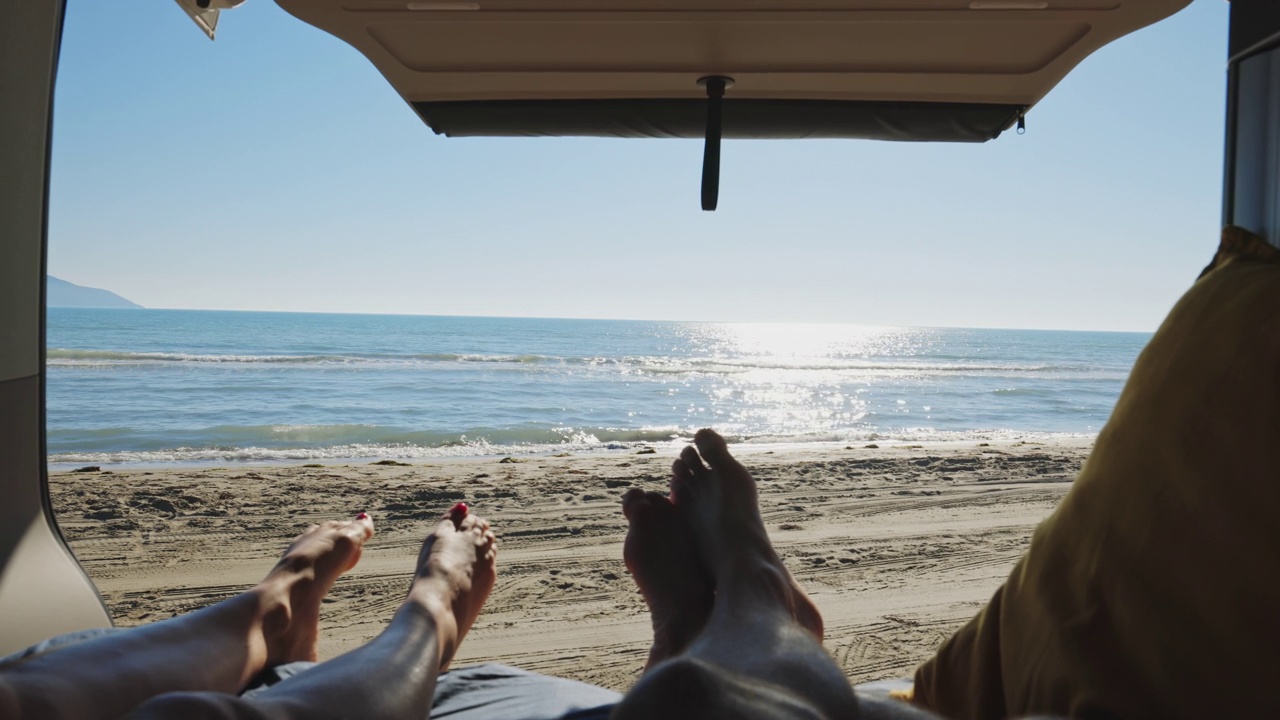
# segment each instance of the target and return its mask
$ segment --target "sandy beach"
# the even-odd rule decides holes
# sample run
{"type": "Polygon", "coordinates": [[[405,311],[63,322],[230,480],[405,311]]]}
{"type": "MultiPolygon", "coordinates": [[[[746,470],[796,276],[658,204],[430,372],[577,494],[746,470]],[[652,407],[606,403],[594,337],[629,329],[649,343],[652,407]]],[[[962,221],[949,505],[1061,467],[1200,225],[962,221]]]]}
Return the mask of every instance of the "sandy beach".
{"type": "MultiPolygon", "coordinates": [[[[462,499],[491,520],[501,539],[498,584],[456,662],[496,661],[623,690],[637,679],[650,641],[647,612],[620,559],[625,525],[618,500],[629,487],[664,489],[673,453],[440,460],[389,465],[359,461],[265,466],[143,468],[51,473],[51,491],[62,529],[122,627],[154,621],[226,598],[260,579],[289,540],[311,523],[368,510],[379,527],[360,564],[334,587],[322,614],[321,656],[330,658],[376,635],[402,599],[422,538],[441,512],[462,499]]],[[[828,647],[853,682],[905,676],[988,599],[1028,544],[1032,528],[1060,501],[1088,453],[1089,441],[915,446],[885,442],[880,447],[734,448],[758,479],[763,515],[779,552],[825,616],[828,647]]]]}

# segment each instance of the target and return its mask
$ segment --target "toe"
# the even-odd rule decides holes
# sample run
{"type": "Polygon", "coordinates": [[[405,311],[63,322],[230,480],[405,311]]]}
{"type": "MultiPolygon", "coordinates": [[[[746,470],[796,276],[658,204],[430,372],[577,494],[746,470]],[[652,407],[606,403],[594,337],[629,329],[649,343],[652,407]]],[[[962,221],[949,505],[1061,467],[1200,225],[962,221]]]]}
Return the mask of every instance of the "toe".
{"type": "Polygon", "coordinates": [[[681,453],[680,458],[692,474],[696,475],[704,473],[708,471],[700,456],[698,451],[694,446],[690,445],[685,447],[681,453]]]}
{"type": "Polygon", "coordinates": [[[669,487],[669,502],[678,505],[689,502],[692,496],[691,487],[691,477],[688,473],[681,475],[673,474],[669,487]]]}
{"type": "Polygon", "coordinates": [[[674,538],[683,538],[691,541],[684,529],[685,519],[680,510],[672,499],[657,492],[647,492],[646,499],[649,507],[646,519],[646,530],[664,535],[667,539],[674,538]]]}
{"type": "Polygon", "coordinates": [[[720,468],[737,463],[730,454],[725,439],[713,430],[704,428],[696,433],[694,441],[700,456],[713,468],[720,468]]]}
{"type": "Polygon", "coordinates": [[[446,516],[437,526],[433,534],[440,537],[454,534],[460,531],[453,521],[453,520],[446,516]]]}
{"type": "Polygon", "coordinates": [[[642,490],[638,488],[632,488],[622,497],[622,507],[624,515],[629,521],[634,521],[637,515],[645,511],[643,507],[649,502],[646,493],[642,490]]]}
{"type": "Polygon", "coordinates": [[[652,491],[644,492],[645,499],[658,516],[665,517],[672,513],[676,510],[668,497],[658,492],[652,491]]]}
{"type": "Polygon", "coordinates": [[[690,477],[692,475],[692,471],[689,466],[685,463],[683,459],[678,459],[673,462],[672,469],[672,479],[682,479],[690,477]]]}
{"type": "Polygon", "coordinates": [[[641,497],[635,502],[643,506],[643,510],[637,513],[639,520],[633,515],[632,520],[632,525],[644,525],[643,530],[665,532],[677,518],[677,510],[670,497],[659,492],[648,491],[640,493],[641,497]]]}
{"type": "Polygon", "coordinates": [[[457,502],[450,510],[445,513],[445,517],[449,518],[453,522],[456,527],[461,528],[463,521],[469,514],[469,506],[464,502],[457,502]]]}
{"type": "Polygon", "coordinates": [[[645,491],[644,494],[649,501],[655,503],[663,504],[667,503],[667,498],[659,492],[653,491],[645,491]]]}
{"type": "Polygon", "coordinates": [[[375,527],[372,519],[367,513],[363,513],[355,520],[350,522],[347,527],[347,531],[356,539],[362,543],[373,537],[375,533],[375,527]]]}
{"type": "Polygon", "coordinates": [[[472,513],[468,513],[457,525],[459,530],[465,532],[478,528],[481,520],[478,516],[472,513]]]}

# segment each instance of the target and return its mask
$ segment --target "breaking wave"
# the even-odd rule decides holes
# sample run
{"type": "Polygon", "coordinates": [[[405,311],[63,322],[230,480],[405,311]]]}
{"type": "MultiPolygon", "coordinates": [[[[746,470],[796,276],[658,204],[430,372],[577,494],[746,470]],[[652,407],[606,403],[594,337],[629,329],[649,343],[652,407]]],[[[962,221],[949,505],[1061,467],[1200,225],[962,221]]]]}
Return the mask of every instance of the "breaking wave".
{"type": "MultiPolygon", "coordinates": [[[[191,436],[215,439],[210,444],[159,447],[175,435],[151,438],[125,427],[82,431],[52,431],[50,436],[65,435],[84,449],[49,454],[48,462],[55,465],[87,463],[118,464],[206,463],[211,462],[269,462],[380,458],[404,460],[456,457],[543,455],[564,452],[592,453],[635,451],[642,448],[675,449],[691,441],[696,428],[594,429],[557,428],[496,429],[478,428],[462,434],[414,431],[376,426],[335,425],[331,426],[223,426],[190,432],[191,436]],[[127,451],[107,450],[126,438],[136,449],[127,451]],[[102,449],[92,448],[101,441],[102,449]]],[[[892,431],[870,429],[790,434],[742,434],[726,428],[722,432],[731,443],[786,446],[817,443],[914,442],[1044,441],[1093,438],[1093,433],[1058,433],[1009,430],[944,431],[931,428],[910,428],[892,431]]]]}
{"type": "Polygon", "coordinates": [[[49,349],[46,354],[48,365],[147,364],[173,363],[254,364],[296,364],[300,365],[404,362],[458,362],[533,363],[554,361],[558,359],[536,355],[422,354],[412,355],[378,354],[257,355],[168,353],[164,352],[132,352],[100,350],[49,349]]]}

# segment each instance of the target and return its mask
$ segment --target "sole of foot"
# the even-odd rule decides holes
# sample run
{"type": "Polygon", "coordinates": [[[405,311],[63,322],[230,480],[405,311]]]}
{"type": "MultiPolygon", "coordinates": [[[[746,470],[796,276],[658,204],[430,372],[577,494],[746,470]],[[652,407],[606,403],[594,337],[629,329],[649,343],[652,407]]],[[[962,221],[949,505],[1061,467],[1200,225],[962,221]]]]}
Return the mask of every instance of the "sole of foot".
{"type": "Polygon", "coordinates": [[[645,669],[683,652],[704,628],[710,616],[714,600],[714,581],[698,555],[693,533],[679,512],[665,495],[633,488],[623,497],[622,506],[630,526],[624,543],[624,560],[649,608],[654,632],[654,639],[645,669]]]}

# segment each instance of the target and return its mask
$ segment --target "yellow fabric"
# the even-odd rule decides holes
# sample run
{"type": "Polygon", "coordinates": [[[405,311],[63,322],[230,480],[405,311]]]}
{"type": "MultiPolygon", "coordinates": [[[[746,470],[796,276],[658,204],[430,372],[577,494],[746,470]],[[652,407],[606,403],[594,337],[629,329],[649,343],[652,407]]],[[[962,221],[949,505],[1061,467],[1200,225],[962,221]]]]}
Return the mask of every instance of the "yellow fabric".
{"type": "Polygon", "coordinates": [[[1037,528],[1028,551],[984,610],[949,640],[915,673],[914,702],[953,718],[1000,718],[1042,713],[1089,717],[1208,718],[1280,716],[1280,564],[1280,252],[1238,228],[1227,228],[1218,257],[1174,308],[1139,358],[1113,413],[1080,475],[1056,511],[1037,528]]]}

